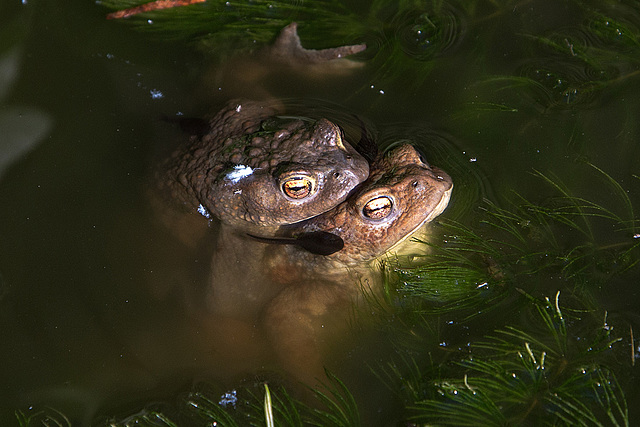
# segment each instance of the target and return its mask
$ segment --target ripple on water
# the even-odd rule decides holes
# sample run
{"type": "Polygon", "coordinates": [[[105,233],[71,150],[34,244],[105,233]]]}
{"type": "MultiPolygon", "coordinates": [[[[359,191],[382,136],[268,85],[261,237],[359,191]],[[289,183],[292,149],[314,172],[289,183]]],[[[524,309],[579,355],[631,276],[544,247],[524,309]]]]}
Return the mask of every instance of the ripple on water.
{"type": "Polygon", "coordinates": [[[415,9],[404,11],[395,16],[392,22],[392,27],[396,29],[395,35],[399,43],[400,48],[407,56],[420,61],[426,61],[440,55],[453,52],[463,39],[466,32],[467,25],[461,14],[449,5],[443,5],[436,10],[415,9]]]}
{"type": "Polygon", "coordinates": [[[467,31],[466,16],[448,4],[434,6],[425,5],[421,7],[405,8],[389,16],[379,16],[379,24],[373,27],[366,40],[369,55],[374,54],[376,63],[372,66],[376,71],[372,79],[376,87],[396,81],[400,81],[404,90],[411,91],[410,87],[419,87],[424,81],[436,65],[439,57],[455,53],[461,45],[467,31]]]}
{"type": "Polygon", "coordinates": [[[595,106],[603,89],[620,77],[621,72],[616,63],[612,61],[604,43],[597,35],[586,27],[565,29],[546,37],[534,37],[536,54],[519,68],[520,76],[530,79],[544,95],[535,93],[536,102],[546,108],[573,108],[589,109],[595,106]]]}
{"type": "Polygon", "coordinates": [[[535,58],[520,68],[520,75],[529,79],[536,84],[533,95],[535,102],[545,109],[579,108],[584,109],[593,108],[599,99],[598,95],[601,89],[605,86],[611,75],[616,75],[616,70],[607,71],[595,68],[587,64],[576,61],[544,58],[535,58]]]}

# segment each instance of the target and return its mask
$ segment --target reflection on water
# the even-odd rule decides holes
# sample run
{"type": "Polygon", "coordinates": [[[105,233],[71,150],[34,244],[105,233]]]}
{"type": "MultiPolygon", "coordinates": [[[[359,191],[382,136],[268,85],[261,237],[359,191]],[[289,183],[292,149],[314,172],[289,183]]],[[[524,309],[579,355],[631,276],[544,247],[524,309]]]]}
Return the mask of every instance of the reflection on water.
{"type": "MultiPolygon", "coordinates": [[[[198,56],[179,43],[158,42],[124,25],[104,21],[104,9],[92,2],[79,2],[61,7],[28,3],[10,11],[30,32],[11,41],[22,49],[21,65],[10,90],[2,86],[0,121],[0,336],[7,345],[0,355],[3,388],[0,392],[2,424],[14,424],[14,409],[51,405],[84,424],[97,414],[126,416],[153,400],[171,401],[198,381],[213,382],[221,393],[233,391],[244,380],[267,378],[281,382],[283,369],[258,318],[261,306],[235,304],[248,315],[241,321],[208,317],[204,298],[212,261],[229,264],[228,276],[244,277],[260,288],[261,275],[231,260],[260,256],[246,248],[222,251],[215,244],[219,229],[208,227],[206,241],[198,247],[184,245],[157,221],[159,207],[147,204],[145,188],[149,167],[159,153],[171,151],[182,135],[159,117],[213,111],[233,95],[224,75],[207,93],[192,89],[207,72],[198,56]],[[18,107],[25,113],[20,121],[12,118],[18,107]]],[[[527,200],[544,201],[562,189],[590,200],[595,199],[623,218],[638,201],[639,35],[637,5],[621,3],[616,7],[540,1],[458,4],[407,11],[378,6],[352,27],[340,27],[344,37],[348,28],[360,29],[371,50],[362,54],[367,64],[349,76],[337,76],[325,85],[309,85],[291,76],[275,76],[265,84],[269,94],[296,99],[303,116],[324,117],[343,123],[348,138],[358,141],[362,122],[375,131],[383,147],[405,140],[419,145],[427,160],[449,172],[457,188],[443,220],[456,220],[472,231],[485,234],[492,226],[474,223],[483,196],[498,204],[514,191],[527,200]],[[535,169],[555,178],[556,188],[531,173],[535,169]],[[609,174],[620,188],[585,164],[584,159],[609,174]]],[[[590,244],[580,247],[581,260],[547,275],[525,290],[539,297],[573,293],[599,312],[607,310],[616,331],[638,329],[636,270],[631,262],[623,272],[608,267],[599,248],[633,242],[630,221],[625,229],[597,220],[570,234],[556,225],[544,229],[509,217],[509,227],[488,232],[493,238],[510,229],[518,244],[531,244],[536,254],[503,271],[494,257],[482,260],[495,277],[518,278],[499,282],[511,296],[500,308],[522,295],[513,289],[536,277],[529,264],[570,247],[588,234],[590,244]],[[588,266],[594,273],[575,286],[580,266],[588,266]]],[[[445,361],[491,331],[520,321],[518,310],[497,310],[468,322],[452,315],[428,317],[429,329],[414,319],[385,319],[386,328],[341,337],[329,366],[344,376],[364,408],[390,424],[402,412],[367,366],[389,366],[397,357],[428,354],[431,361],[445,361]],[[421,333],[429,339],[413,341],[421,333]]],[[[320,46],[329,24],[304,34],[320,46]]],[[[632,408],[638,392],[630,385],[627,397],[632,408]]],[[[0,58],[14,58],[14,50],[5,50],[0,58]]],[[[446,238],[453,242],[457,234],[448,230],[446,238]]],[[[409,304],[398,299],[396,310],[409,304]]]]}
{"type": "MultiPolygon", "coordinates": [[[[44,136],[51,128],[51,120],[47,114],[30,107],[22,107],[11,106],[0,109],[0,128],[3,132],[0,136],[0,178],[8,167],[15,161],[30,151],[44,136]]],[[[0,57],[0,102],[4,98],[17,78],[20,68],[20,52],[15,48],[0,57]]]]}

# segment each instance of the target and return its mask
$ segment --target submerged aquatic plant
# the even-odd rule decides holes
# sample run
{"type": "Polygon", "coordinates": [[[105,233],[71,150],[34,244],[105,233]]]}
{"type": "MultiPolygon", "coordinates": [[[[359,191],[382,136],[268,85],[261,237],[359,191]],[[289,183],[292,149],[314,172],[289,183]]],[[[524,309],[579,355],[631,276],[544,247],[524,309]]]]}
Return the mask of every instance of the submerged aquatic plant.
{"type": "Polygon", "coordinates": [[[523,48],[529,52],[527,62],[521,66],[519,72],[511,75],[496,75],[485,79],[476,84],[491,86],[496,93],[502,93],[516,89],[519,94],[525,89],[540,107],[544,111],[553,108],[582,108],[592,106],[604,90],[632,78],[640,77],[637,69],[640,62],[640,28],[633,21],[628,21],[624,11],[637,14],[637,6],[616,5],[612,6],[605,3],[593,4],[586,2],[576,2],[570,6],[576,10],[573,16],[574,24],[542,34],[535,32],[524,32],[520,34],[523,48]]]}
{"type": "Polygon", "coordinates": [[[24,412],[18,409],[15,414],[18,424],[18,426],[23,427],[48,426],[55,427],[71,427],[72,423],[64,414],[57,410],[52,408],[46,408],[42,410],[31,410],[28,412],[24,412]]]}
{"type": "Polygon", "coordinates": [[[482,307],[482,313],[499,306],[497,302],[512,295],[516,288],[532,291],[546,291],[538,287],[561,285],[588,298],[591,293],[612,279],[637,267],[640,257],[639,221],[635,216],[633,204],[626,191],[610,176],[593,164],[587,163],[601,178],[602,183],[611,187],[620,209],[610,208],[582,197],[572,195],[569,189],[557,178],[535,171],[534,175],[547,184],[554,194],[543,203],[534,203],[515,193],[508,208],[502,208],[487,199],[481,207],[478,224],[470,226],[455,221],[439,220],[439,228],[445,236],[442,245],[422,241],[432,252],[409,268],[394,266],[401,284],[397,291],[404,297],[416,298],[422,310],[429,313],[458,312],[468,311],[470,317],[479,314],[476,307],[482,307]],[[615,230],[602,236],[598,229],[615,230]],[[559,242],[558,235],[563,235],[563,242],[559,242]]]}
{"type": "MultiPolygon", "coordinates": [[[[301,31],[311,30],[307,36],[305,32],[305,42],[313,46],[323,43],[338,45],[348,39],[353,40],[354,34],[358,34],[359,21],[353,13],[346,8],[343,2],[332,0],[316,0],[309,2],[286,1],[278,2],[264,0],[246,1],[218,1],[210,0],[205,2],[196,2],[187,6],[154,10],[124,19],[131,25],[143,31],[152,32],[162,39],[186,41],[209,53],[225,56],[230,52],[252,51],[271,42],[283,27],[294,21],[305,23],[305,27],[301,31]]],[[[104,0],[100,3],[112,11],[131,8],[143,5],[150,2],[137,0],[104,0]]]]}
{"type": "Polygon", "coordinates": [[[395,304],[394,321],[387,324],[389,340],[394,341],[398,356],[385,366],[372,366],[375,373],[409,409],[409,419],[420,424],[453,425],[630,425],[624,391],[626,384],[617,380],[635,362],[633,330],[628,341],[613,334],[605,312],[593,296],[600,288],[637,269],[640,258],[639,223],[627,191],[609,175],[592,164],[587,163],[604,184],[611,187],[614,200],[605,205],[574,195],[558,178],[535,171],[534,175],[547,184],[554,195],[541,203],[533,203],[515,193],[507,209],[486,200],[474,227],[450,220],[439,220],[437,236],[444,232],[443,243],[423,242],[432,252],[407,267],[397,261],[386,263],[390,276],[398,275],[397,296],[389,291],[388,306],[395,304]],[[451,341],[446,328],[477,331],[488,328],[496,330],[479,341],[471,335],[468,342],[451,341]],[[532,295],[553,292],[553,288],[566,290],[579,309],[561,308],[558,291],[555,299],[536,299],[532,295]],[[604,321],[598,324],[593,315],[604,311],[604,321]],[[519,325],[523,313],[535,312],[533,322],[529,316],[519,325]],[[631,360],[625,357],[625,347],[631,347],[631,360]],[[616,231],[602,234],[601,229],[616,231]]]}
{"type": "MultiPolygon", "coordinates": [[[[354,398],[344,383],[332,373],[327,371],[327,381],[322,389],[309,390],[317,399],[318,404],[312,407],[291,397],[284,386],[270,387],[265,383],[258,383],[241,387],[221,394],[210,385],[201,384],[179,398],[176,405],[150,406],[131,416],[121,419],[112,419],[103,423],[111,427],[127,426],[170,427],[182,425],[215,425],[228,427],[245,426],[326,426],[347,427],[361,425],[359,412],[354,398]]],[[[20,424],[26,426],[33,424],[20,424]]]]}
{"type": "Polygon", "coordinates": [[[537,313],[535,321],[542,328],[536,332],[509,326],[498,330],[484,341],[471,346],[470,355],[465,359],[456,363],[463,373],[456,377],[441,377],[432,382],[432,388],[430,397],[416,400],[411,407],[411,420],[442,425],[559,425],[629,425],[628,411],[624,394],[612,369],[602,362],[613,346],[621,340],[611,334],[611,329],[606,323],[592,328],[588,334],[577,339],[571,329],[591,319],[568,318],[561,309],[557,293],[555,300],[536,301],[529,297],[537,313]]]}

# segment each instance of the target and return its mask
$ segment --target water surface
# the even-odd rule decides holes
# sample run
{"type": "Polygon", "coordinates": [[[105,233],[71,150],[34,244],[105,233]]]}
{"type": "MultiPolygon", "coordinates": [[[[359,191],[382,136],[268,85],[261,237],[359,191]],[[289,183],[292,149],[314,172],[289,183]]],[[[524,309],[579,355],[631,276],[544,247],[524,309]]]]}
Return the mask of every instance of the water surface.
{"type": "MultiPolygon", "coordinates": [[[[3,14],[0,131],[22,141],[18,150],[1,145],[0,179],[0,332],[5,349],[0,353],[2,386],[0,393],[2,425],[13,422],[13,410],[51,405],[82,423],[96,416],[126,415],[155,400],[171,401],[195,382],[214,380],[231,389],[241,371],[277,369],[270,355],[234,353],[238,366],[212,365],[207,355],[217,345],[186,316],[180,287],[193,283],[207,273],[208,253],[176,253],[173,239],[155,221],[144,194],[149,165],[183,136],[160,119],[163,115],[201,114],[234,96],[228,76],[201,91],[211,60],[185,41],[168,41],[117,22],[104,20],[107,10],[99,4],[78,0],[64,3],[14,2],[3,14]]],[[[637,208],[639,199],[640,77],[639,69],[640,11],[637,4],[581,6],[575,2],[523,1],[499,6],[481,2],[465,11],[457,2],[437,10],[431,5],[402,12],[388,5],[371,14],[365,4],[354,11],[364,17],[357,27],[362,32],[345,40],[300,29],[314,47],[328,47],[322,39],[337,43],[366,41],[370,49],[361,57],[366,64],[349,75],[307,85],[286,77],[269,81],[269,92],[302,104],[310,115],[361,116],[374,127],[382,146],[407,138],[422,148],[429,160],[451,173],[456,185],[450,206],[442,217],[472,224],[483,196],[501,204],[513,191],[540,202],[554,194],[554,189],[532,174],[534,170],[554,175],[577,194],[624,212],[610,185],[584,161],[590,162],[619,182],[637,208]]],[[[637,268],[589,292],[598,308],[620,318],[620,330],[638,326],[637,268]]],[[[366,338],[337,358],[353,365],[373,346],[377,352],[367,363],[383,363],[394,350],[390,344],[366,338]]],[[[446,342],[466,342],[519,317],[513,312],[510,320],[491,315],[484,325],[442,333],[446,342]]],[[[349,384],[373,406],[387,399],[387,390],[368,373],[349,384]]],[[[633,236],[612,230],[605,224],[593,229],[600,242],[618,243],[633,236]]],[[[536,290],[536,296],[554,295],[564,282],[549,282],[536,290]]],[[[573,235],[557,235],[561,245],[574,245],[573,235]]],[[[638,401],[633,387],[629,387],[629,407],[638,401]]]]}

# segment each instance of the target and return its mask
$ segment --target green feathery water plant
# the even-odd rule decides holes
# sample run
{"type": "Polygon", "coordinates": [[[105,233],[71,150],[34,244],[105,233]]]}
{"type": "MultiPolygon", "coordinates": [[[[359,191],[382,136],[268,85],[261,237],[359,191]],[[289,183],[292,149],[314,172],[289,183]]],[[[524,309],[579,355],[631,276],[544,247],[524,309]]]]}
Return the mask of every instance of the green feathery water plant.
{"type": "MultiPolygon", "coordinates": [[[[118,420],[112,419],[105,422],[108,427],[126,426],[173,427],[180,425],[214,425],[228,427],[251,426],[298,427],[307,426],[327,426],[348,427],[361,425],[359,411],[354,398],[344,383],[331,372],[326,371],[327,380],[322,389],[310,389],[311,394],[315,396],[319,404],[312,407],[291,397],[285,387],[269,387],[266,382],[248,385],[223,393],[222,398],[209,384],[200,384],[191,391],[181,396],[175,406],[164,404],[162,408],[150,406],[131,416],[118,420]]],[[[28,418],[20,413],[21,426],[35,425],[23,422],[28,418]]],[[[68,424],[54,424],[64,426],[68,424]]]]}
{"type": "Polygon", "coordinates": [[[103,424],[107,427],[128,427],[132,426],[147,427],[179,427],[181,424],[168,416],[163,410],[155,409],[143,409],[143,410],[122,420],[109,420],[103,424]]]}
{"type": "MultiPolygon", "coordinates": [[[[205,2],[182,7],[152,11],[124,19],[129,24],[140,30],[154,33],[157,37],[167,40],[179,40],[187,42],[204,51],[225,57],[231,52],[252,51],[270,43],[283,27],[294,21],[302,23],[300,30],[304,35],[306,47],[353,44],[357,28],[361,28],[361,21],[338,0],[314,0],[309,2],[256,0],[252,1],[231,1],[209,0],[205,2]]],[[[149,1],[131,0],[104,0],[100,3],[110,10],[119,10],[141,5],[149,1]]]]}
{"type": "MultiPolygon", "coordinates": [[[[526,330],[513,326],[504,327],[477,344],[472,344],[468,355],[454,364],[461,368],[456,377],[432,378],[430,396],[416,401],[410,408],[410,420],[422,423],[435,423],[439,425],[518,425],[526,424],[545,425],[629,425],[628,414],[625,397],[612,369],[603,362],[621,339],[612,335],[612,328],[605,323],[595,326],[589,312],[583,312],[584,318],[566,314],[560,306],[559,291],[554,299],[545,298],[542,302],[526,294],[536,314],[534,320],[540,329],[533,333],[528,324],[526,330]],[[589,332],[581,335],[587,322],[589,332]]],[[[429,388],[424,384],[421,389],[429,388]]]]}
{"type": "Polygon", "coordinates": [[[270,391],[268,386],[265,382],[264,386],[265,390],[264,406],[265,422],[268,427],[274,427],[274,423],[272,403],[270,391]]]}
{"type": "Polygon", "coordinates": [[[63,427],[71,427],[72,423],[64,414],[57,410],[49,407],[41,410],[32,410],[31,407],[28,413],[21,410],[14,411],[19,427],[34,427],[38,426],[63,427]]]}
{"type": "Polygon", "coordinates": [[[556,421],[548,424],[585,425],[628,425],[628,417],[623,389],[618,383],[612,367],[604,363],[613,346],[622,347],[606,321],[582,334],[593,323],[590,313],[603,310],[588,296],[617,277],[635,270],[640,259],[638,225],[629,193],[615,180],[595,165],[585,163],[611,190],[613,199],[605,205],[574,195],[558,177],[536,171],[532,172],[551,189],[552,196],[541,203],[533,203],[515,193],[507,209],[486,200],[472,226],[445,219],[436,220],[434,236],[445,235],[442,243],[422,241],[432,252],[408,267],[387,260],[388,277],[387,286],[396,288],[397,295],[389,291],[387,305],[395,308],[388,335],[398,350],[397,359],[384,367],[371,367],[383,382],[415,411],[415,421],[448,425],[499,425],[541,422],[552,414],[556,421]],[[469,346],[448,343],[443,315],[462,328],[495,325],[497,332],[483,341],[469,346]],[[550,291],[553,286],[560,286],[593,311],[560,309],[559,299],[539,301],[529,295],[550,291]],[[512,324],[517,312],[532,306],[537,310],[538,322],[527,322],[523,328],[512,324]],[[602,228],[616,232],[602,235],[602,228]]]}
{"type": "Polygon", "coordinates": [[[611,187],[614,200],[611,207],[574,195],[557,177],[534,171],[534,175],[546,183],[554,194],[543,203],[534,203],[515,193],[508,208],[503,208],[486,199],[481,209],[478,222],[471,226],[445,219],[438,220],[435,235],[444,235],[443,243],[420,241],[429,247],[430,253],[410,267],[391,266],[399,277],[398,293],[404,297],[414,297],[423,303],[423,309],[431,313],[438,313],[483,307],[483,311],[498,306],[493,303],[512,294],[514,288],[521,288],[531,292],[546,279],[551,284],[559,282],[579,292],[595,290],[614,277],[634,269],[640,260],[640,239],[637,232],[640,222],[635,216],[633,204],[626,190],[610,176],[593,164],[586,164],[596,171],[604,184],[611,187]],[[602,236],[598,229],[617,231],[602,236]],[[561,243],[556,236],[562,234],[565,242],[561,243]]]}
{"type": "Polygon", "coordinates": [[[519,35],[523,40],[522,45],[531,51],[528,57],[533,58],[522,67],[520,75],[500,75],[488,78],[477,84],[487,84],[495,87],[499,90],[528,88],[545,112],[547,108],[574,108],[579,105],[590,106],[595,95],[603,90],[628,79],[640,76],[637,68],[640,56],[640,29],[636,23],[628,22],[621,11],[623,5],[612,7],[606,4],[590,5],[586,2],[575,2],[577,25],[567,25],[567,29],[556,30],[548,34],[524,33],[519,35]]]}

